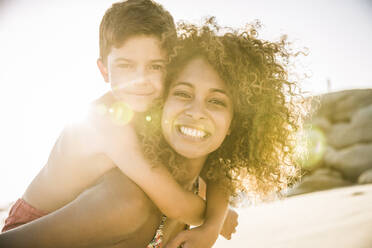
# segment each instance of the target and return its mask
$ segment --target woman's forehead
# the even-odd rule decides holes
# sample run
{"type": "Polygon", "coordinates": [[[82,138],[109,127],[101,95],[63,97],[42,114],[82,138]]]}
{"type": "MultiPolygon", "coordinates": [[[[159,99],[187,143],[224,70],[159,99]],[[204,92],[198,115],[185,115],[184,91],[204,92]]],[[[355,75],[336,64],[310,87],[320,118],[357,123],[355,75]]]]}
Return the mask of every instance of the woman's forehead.
{"type": "Polygon", "coordinates": [[[194,88],[201,88],[199,87],[215,89],[219,91],[227,92],[227,87],[225,83],[214,68],[203,58],[198,57],[189,61],[180,71],[180,72],[173,82],[172,81],[171,87],[182,86],[194,88]]]}

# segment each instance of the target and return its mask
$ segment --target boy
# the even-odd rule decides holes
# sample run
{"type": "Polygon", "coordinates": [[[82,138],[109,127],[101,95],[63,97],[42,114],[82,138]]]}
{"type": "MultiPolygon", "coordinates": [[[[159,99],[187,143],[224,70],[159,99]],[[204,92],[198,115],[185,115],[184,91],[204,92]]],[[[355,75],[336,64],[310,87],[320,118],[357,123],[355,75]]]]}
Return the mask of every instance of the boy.
{"type": "MultiPolygon", "coordinates": [[[[173,179],[168,171],[162,166],[152,167],[142,156],[133,127],[133,122],[129,122],[134,112],[144,112],[152,101],[161,96],[167,55],[176,36],[173,20],[169,13],[159,5],[149,0],[131,0],[115,4],[106,12],[100,27],[100,58],[97,63],[105,81],[110,83],[112,91],[101,98],[93,105],[96,109],[108,113],[104,115],[98,115],[93,111],[88,121],[84,123],[67,127],[57,141],[51,153],[47,163],[30,185],[21,199],[16,202],[12,209],[4,227],[3,231],[13,228],[55,211],[72,201],[85,190],[93,186],[102,175],[116,166],[143,190],[163,213],[169,217],[193,225],[199,225],[203,223],[205,204],[200,198],[185,190],[173,179]],[[150,184],[149,181],[156,181],[156,184],[150,184]]],[[[209,214],[210,218],[215,218],[221,222],[223,218],[227,204],[226,199],[216,214],[209,214]]]]}

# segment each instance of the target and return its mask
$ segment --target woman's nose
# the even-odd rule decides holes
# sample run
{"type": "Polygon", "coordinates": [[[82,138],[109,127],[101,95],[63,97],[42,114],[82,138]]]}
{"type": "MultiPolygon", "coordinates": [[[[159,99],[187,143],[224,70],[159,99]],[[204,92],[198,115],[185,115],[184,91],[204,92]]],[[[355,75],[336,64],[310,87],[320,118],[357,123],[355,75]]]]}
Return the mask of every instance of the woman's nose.
{"type": "Polygon", "coordinates": [[[206,112],[203,103],[199,101],[195,100],[191,102],[185,112],[186,115],[196,120],[205,119],[206,119],[206,112]]]}

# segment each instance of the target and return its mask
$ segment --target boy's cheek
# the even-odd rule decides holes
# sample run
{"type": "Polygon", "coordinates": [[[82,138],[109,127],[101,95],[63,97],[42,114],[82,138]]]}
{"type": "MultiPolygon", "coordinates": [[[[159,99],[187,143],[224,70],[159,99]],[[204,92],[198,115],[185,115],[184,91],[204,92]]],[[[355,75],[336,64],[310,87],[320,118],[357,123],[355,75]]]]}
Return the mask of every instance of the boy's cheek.
{"type": "Polygon", "coordinates": [[[158,77],[152,80],[152,81],[154,85],[154,86],[157,90],[158,94],[157,93],[157,97],[162,96],[163,96],[164,92],[164,88],[165,84],[164,79],[163,77],[158,77]]]}
{"type": "Polygon", "coordinates": [[[112,72],[110,75],[110,80],[111,84],[116,85],[122,84],[126,84],[132,81],[133,81],[133,77],[129,74],[131,73],[118,73],[112,72]]]}

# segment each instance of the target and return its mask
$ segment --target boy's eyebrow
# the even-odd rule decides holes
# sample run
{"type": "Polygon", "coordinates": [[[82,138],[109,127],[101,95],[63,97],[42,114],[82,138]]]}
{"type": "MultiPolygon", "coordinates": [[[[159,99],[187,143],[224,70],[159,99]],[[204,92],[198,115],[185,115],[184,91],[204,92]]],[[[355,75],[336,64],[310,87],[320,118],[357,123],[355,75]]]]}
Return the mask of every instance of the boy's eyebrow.
{"type": "Polygon", "coordinates": [[[124,58],[117,58],[113,61],[118,62],[132,62],[132,60],[124,58]]]}
{"type": "MultiPolygon", "coordinates": [[[[116,62],[132,62],[134,61],[126,58],[120,57],[121,58],[117,58],[113,61],[116,62]]],[[[150,60],[152,64],[153,63],[164,63],[167,61],[164,59],[153,59],[155,60],[150,60]]]]}

